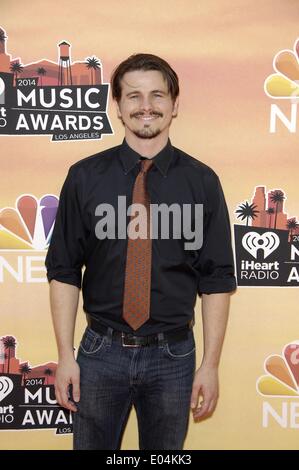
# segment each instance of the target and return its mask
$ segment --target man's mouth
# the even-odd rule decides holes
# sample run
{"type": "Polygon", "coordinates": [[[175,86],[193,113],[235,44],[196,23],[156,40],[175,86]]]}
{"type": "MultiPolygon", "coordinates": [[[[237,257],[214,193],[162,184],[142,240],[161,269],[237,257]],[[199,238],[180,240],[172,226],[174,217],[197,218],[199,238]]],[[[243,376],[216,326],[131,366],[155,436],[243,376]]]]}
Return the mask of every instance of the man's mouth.
{"type": "Polygon", "coordinates": [[[155,120],[158,116],[141,116],[137,119],[140,119],[146,122],[155,120]]]}
{"type": "Polygon", "coordinates": [[[136,113],[131,116],[138,119],[139,119],[145,122],[150,122],[158,118],[158,117],[162,117],[162,114],[158,113],[153,113],[148,115],[146,114],[136,113]]]}

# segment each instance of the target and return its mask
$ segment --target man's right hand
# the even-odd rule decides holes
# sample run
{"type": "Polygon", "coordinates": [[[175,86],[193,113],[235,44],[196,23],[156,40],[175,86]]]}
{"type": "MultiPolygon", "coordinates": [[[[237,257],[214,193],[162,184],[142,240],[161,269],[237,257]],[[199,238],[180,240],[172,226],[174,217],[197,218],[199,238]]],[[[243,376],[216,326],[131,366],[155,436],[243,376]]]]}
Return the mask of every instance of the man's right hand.
{"type": "Polygon", "coordinates": [[[60,360],[57,367],[55,385],[55,392],[57,401],[61,406],[70,410],[76,413],[77,409],[75,403],[80,401],[80,369],[78,364],[72,356],[72,358],[60,360]],[[72,390],[72,398],[70,395],[70,385],[72,390]]]}

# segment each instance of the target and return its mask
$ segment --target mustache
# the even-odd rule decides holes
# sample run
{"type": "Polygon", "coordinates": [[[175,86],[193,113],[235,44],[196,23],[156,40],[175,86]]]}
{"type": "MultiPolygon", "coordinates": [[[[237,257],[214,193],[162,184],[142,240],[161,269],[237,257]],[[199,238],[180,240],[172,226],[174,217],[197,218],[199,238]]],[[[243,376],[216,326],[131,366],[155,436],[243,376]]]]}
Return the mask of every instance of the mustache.
{"type": "Polygon", "coordinates": [[[163,117],[163,114],[161,112],[153,111],[149,113],[141,112],[131,113],[130,115],[131,119],[133,117],[138,117],[146,115],[147,116],[156,116],[163,117]]]}

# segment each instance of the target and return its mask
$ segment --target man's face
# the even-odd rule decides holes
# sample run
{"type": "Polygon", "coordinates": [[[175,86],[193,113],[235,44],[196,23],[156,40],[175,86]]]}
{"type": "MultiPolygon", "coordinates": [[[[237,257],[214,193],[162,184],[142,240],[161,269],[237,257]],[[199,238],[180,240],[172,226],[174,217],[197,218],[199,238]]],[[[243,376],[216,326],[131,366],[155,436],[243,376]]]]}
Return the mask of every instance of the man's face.
{"type": "Polygon", "coordinates": [[[117,106],[117,112],[118,116],[122,121],[128,133],[132,133],[136,136],[143,139],[151,139],[156,137],[162,133],[167,133],[173,117],[177,116],[178,102],[178,97],[174,103],[168,89],[167,83],[160,71],[150,71],[136,70],[138,71],[127,72],[123,77],[121,81],[121,87],[122,91],[121,98],[117,106]]]}

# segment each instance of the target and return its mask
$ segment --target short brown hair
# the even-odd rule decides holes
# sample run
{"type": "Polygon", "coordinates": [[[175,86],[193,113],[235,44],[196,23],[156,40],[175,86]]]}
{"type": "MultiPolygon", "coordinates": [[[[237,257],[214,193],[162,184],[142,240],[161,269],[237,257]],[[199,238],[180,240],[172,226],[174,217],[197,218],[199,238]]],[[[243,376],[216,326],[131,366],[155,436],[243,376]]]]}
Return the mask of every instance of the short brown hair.
{"type": "Polygon", "coordinates": [[[111,79],[112,96],[118,103],[121,98],[121,81],[125,73],[132,71],[139,70],[147,71],[154,70],[161,72],[168,85],[168,90],[174,102],[179,94],[179,80],[177,74],[165,60],[157,56],[152,54],[139,53],[130,56],[129,58],[119,64],[113,72],[111,79]]]}

